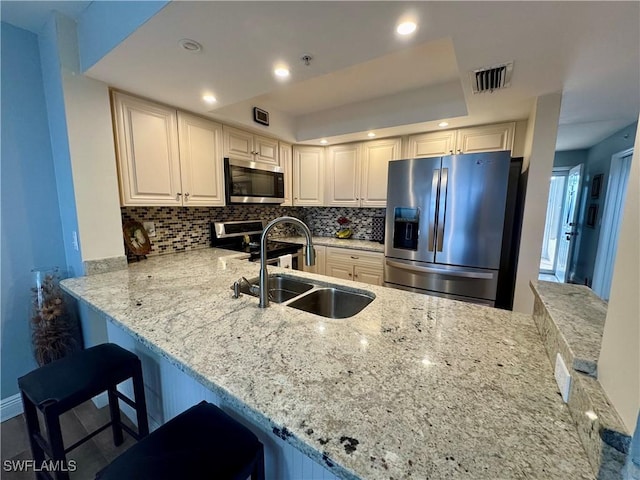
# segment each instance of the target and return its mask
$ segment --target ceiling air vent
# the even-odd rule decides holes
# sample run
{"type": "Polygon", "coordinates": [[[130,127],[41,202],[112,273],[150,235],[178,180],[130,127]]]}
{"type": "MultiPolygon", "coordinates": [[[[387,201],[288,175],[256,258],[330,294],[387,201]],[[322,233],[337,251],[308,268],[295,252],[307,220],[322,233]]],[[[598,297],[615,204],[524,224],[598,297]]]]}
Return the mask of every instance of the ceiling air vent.
{"type": "Polygon", "coordinates": [[[498,89],[505,88],[510,86],[513,67],[513,61],[495,66],[475,70],[470,73],[473,93],[492,92],[498,89]]]}

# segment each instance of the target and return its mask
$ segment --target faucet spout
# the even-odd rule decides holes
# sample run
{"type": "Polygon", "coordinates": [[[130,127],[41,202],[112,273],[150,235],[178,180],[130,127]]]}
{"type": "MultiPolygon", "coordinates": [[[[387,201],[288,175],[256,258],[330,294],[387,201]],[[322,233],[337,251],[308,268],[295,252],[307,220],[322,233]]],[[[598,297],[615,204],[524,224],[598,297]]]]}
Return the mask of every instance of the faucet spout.
{"type": "Polygon", "coordinates": [[[278,224],[287,223],[293,224],[301,229],[305,237],[306,243],[305,247],[306,255],[305,265],[310,266],[315,265],[315,251],[313,247],[312,236],[309,228],[304,222],[294,217],[284,216],[275,219],[268,224],[263,230],[260,243],[260,263],[259,286],[260,290],[259,295],[259,308],[265,308],[269,306],[267,261],[266,257],[267,247],[267,237],[270,230],[278,224]]]}

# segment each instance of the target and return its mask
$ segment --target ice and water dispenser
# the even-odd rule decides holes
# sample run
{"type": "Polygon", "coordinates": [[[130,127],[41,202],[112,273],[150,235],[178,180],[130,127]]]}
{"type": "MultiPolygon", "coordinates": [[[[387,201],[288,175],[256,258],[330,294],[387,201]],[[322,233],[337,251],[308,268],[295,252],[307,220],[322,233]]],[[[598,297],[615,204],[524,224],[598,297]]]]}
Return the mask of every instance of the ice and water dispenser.
{"type": "Polygon", "coordinates": [[[419,219],[420,213],[419,208],[397,207],[394,210],[394,224],[393,247],[397,249],[414,250],[415,252],[418,248],[419,219]]]}

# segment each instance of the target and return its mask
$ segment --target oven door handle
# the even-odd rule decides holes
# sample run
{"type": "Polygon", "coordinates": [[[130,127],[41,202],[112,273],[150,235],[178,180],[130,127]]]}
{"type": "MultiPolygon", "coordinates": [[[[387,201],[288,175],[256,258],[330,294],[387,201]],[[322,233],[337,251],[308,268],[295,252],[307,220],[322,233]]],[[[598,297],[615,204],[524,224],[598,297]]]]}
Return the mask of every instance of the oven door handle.
{"type": "Polygon", "coordinates": [[[386,264],[393,267],[418,273],[435,274],[464,278],[483,279],[494,279],[494,273],[464,271],[462,270],[452,270],[429,267],[416,266],[390,260],[386,259],[386,264]]]}

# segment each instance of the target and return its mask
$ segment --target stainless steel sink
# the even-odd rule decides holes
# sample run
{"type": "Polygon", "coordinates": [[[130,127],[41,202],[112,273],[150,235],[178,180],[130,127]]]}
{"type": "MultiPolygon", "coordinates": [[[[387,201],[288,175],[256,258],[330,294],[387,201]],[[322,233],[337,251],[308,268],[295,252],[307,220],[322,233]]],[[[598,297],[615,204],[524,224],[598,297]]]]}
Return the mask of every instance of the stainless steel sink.
{"type": "Polygon", "coordinates": [[[374,297],[370,295],[333,288],[319,288],[289,303],[288,306],[311,313],[325,317],[336,319],[341,319],[350,317],[358,313],[373,301],[374,297]]]}
{"type": "MultiPolygon", "coordinates": [[[[303,281],[280,275],[270,275],[268,283],[269,299],[275,303],[282,303],[292,299],[312,289],[315,285],[303,281]]],[[[258,291],[252,292],[249,285],[243,281],[240,286],[240,292],[258,297],[258,291]]],[[[253,285],[259,285],[259,276],[248,280],[253,285]]]]}
{"type": "MultiPolygon", "coordinates": [[[[278,274],[269,275],[268,291],[270,301],[288,306],[327,318],[340,319],[348,318],[358,313],[374,300],[375,296],[365,291],[352,291],[333,287],[322,282],[315,283],[311,281],[278,274]]],[[[240,282],[240,292],[256,297],[259,297],[259,276],[240,282]]]]}

